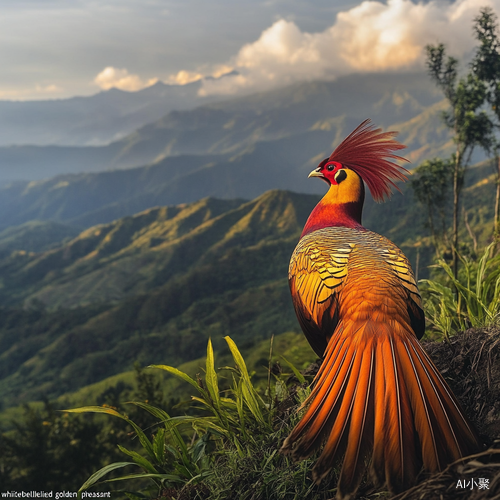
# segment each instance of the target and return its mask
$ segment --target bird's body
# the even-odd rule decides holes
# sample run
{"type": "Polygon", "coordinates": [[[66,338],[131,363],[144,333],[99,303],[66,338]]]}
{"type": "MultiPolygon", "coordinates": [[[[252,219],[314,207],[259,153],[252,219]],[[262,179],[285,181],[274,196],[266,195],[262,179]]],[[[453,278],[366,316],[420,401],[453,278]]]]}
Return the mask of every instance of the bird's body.
{"type": "Polygon", "coordinates": [[[331,185],[329,191],[310,215],[290,262],[289,279],[293,302],[301,326],[315,353],[324,358],[302,419],[284,443],[282,450],[298,459],[307,457],[323,444],[323,450],[312,472],[317,482],[328,475],[335,463],[344,457],[338,485],[338,498],[347,498],[355,491],[368,464],[375,483],[386,484],[393,491],[400,491],[413,483],[422,466],[429,471],[438,471],[453,461],[477,450],[476,436],[447,385],[418,342],[426,329],[421,300],[410,264],[400,249],[386,238],[364,228],[361,223],[364,189],[362,178],[371,162],[375,171],[378,165],[381,178],[378,185],[372,170],[364,177],[376,199],[388,193],[390,178],[401,178],[401,167],[382,158],[398,158],[390,152],[403,146],[391,139],[393,133],[381,133],[364,122],[311,175],[321,177],[331,185]],[[355,165],[357,151],[361,168],[355,165]]]}
{"type": "Polygon", "coordinates": [[[328,340],[324,333],[329,331],[331,335],[342,317],[342,321],[384,323],[394,318],[412,328],[412,321],[419,332],[423,333],[423,325],[421,309],[421,300],[408,261],[399,248],[386,238],[370,231],[341,227],[332,227],[318,230],[303,237],[297,246],[292,256],[290,268],[290,285],[295,307],[300,315],[300,323],[309,341],[318,355],[323,356],[328,340]],[[302,317],[309,312],[311,316],[302,317]]]}

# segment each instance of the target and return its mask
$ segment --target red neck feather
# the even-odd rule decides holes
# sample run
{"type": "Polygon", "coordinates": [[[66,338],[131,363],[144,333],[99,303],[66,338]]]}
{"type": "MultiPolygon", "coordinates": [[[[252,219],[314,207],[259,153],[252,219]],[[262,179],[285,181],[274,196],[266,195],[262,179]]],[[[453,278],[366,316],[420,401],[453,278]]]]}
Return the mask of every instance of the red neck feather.
{"type": "Polygon", "coordinates": [[[300,238],[314,231],[328,227],[346,227],[361,230],[365,230],[361,223],[363,200],[336,204],[327,202],[326,195],[316,206],[311,213],[306,223],[300,238]]]}

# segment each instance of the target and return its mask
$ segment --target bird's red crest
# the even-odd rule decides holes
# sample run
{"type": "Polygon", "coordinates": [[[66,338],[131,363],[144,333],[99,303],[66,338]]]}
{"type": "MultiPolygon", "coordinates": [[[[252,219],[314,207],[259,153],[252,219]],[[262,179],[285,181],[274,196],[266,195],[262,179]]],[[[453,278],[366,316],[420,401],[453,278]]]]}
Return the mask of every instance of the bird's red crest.
{"type": "Polygon", "coordinates": [[[367,185],[375,201],[380,202],[391,195],[391,186],[399,190],[395,183],[398,179],[406,182],[408,170],[391,160],[409,161],[393,152],[407,147],[393,139],[398,133],[393,131],[384,132],[379,128],[375,128],[370,119],[366,119],[353,132],[340,143],[327,160],[338,162],[355,171],[367,185]]]}

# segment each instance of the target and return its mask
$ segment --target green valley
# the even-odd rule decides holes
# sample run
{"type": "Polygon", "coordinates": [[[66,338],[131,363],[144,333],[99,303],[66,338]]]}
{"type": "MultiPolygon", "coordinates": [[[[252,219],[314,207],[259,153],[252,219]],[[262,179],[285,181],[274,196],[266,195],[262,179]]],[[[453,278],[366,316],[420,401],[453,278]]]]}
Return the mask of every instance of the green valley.
{"type": "Polygon", "coordinates": [[[2,372],[0,389],[5,406],[46,397],[52,398],[130,369],[134,362],[178,364],[202,356],[209,336],[218,346],[223,335],[230,334],[244,346],[283,332],[297,329],[286,283],[287,262],[309,212],[317,197],[274,191],[251,202],[206,199],[190,205],[153,209],[108,225],[91,228],[59,248],[36,255],[17,252],[2,261],[4,301],[10,297],[12,309],[4,309],[0,339],[2,372]],[[19,310],[15,304],[24,303],[24,310],[19,310]]]}

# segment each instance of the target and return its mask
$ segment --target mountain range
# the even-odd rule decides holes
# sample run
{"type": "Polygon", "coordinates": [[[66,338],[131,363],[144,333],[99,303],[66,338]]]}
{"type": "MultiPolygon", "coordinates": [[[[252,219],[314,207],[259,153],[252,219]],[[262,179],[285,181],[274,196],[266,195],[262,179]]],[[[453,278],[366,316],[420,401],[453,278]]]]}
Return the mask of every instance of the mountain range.
{"type": "Polygon", "coordinates": [[[185,85],[170,85],[159,82],[142,90],[131,92],[112,88],[90,96],[61,99],[33,101],[0,101],[0,146],[25,145],[71,145],[75,146],[94,145],[102,145],[121,138],[147,123],[159,119],[171,110],[186,110],[221,98],[217,96],[203,96],[198,94],[203,82],[199,80],[185,85]]]}
{"type": "Polygon", "coordinates": [[[440,112],[445,106],[442,97],[424,73],[395,74],[351,75],[333,81],[305,82],[280,89],[207,104],[188,110],[173,110],[159,119],[143,126],[122,138],[101,146],[22,145],[0,147],[0,181],[47,179],[60,174],[98,172],[155,164],[169,157],[195,154],[206,157],[213,155],[238,155],[254,147],[259,142],[267,142],[279,157],[287,143],[284,139],[295,142],[307,139],[322,143],[316,154],[328,151],[332,145],[366,118],[371,118],[378,125],[402,130],[401,138],[407,145],[409,158],[414,162],[426,156],[438,154],[451,146],[448,130],[440,123],[440,112]]]}

